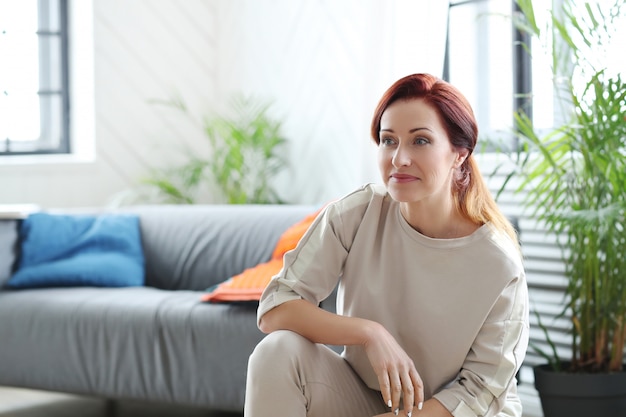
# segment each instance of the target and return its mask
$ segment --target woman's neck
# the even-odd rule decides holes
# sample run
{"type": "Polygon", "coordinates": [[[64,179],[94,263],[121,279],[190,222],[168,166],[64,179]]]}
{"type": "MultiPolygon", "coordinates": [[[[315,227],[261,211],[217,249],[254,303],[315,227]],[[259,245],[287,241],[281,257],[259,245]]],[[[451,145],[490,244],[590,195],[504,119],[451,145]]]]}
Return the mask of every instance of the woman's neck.
{"type": "Polygon", "coordinates": [[[400,211],[405,220],[417,231],[424,235],[432,238],[445,239],[457,238],[470,235],[480,227],[466,218],[457,210],[452,201],[448,204],[440,204],[436,206],[430,206],[422,202],[416,203],[400,203],[400,211]]]}

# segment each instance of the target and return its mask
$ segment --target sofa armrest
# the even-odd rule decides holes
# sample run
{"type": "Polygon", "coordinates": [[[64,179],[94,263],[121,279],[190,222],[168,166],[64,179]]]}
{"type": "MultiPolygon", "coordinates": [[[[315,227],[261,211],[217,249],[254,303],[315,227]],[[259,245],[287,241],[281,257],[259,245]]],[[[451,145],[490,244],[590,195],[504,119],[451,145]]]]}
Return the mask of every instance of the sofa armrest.
{"type": "Polygon", "coordinates": [[[9,220],[3,219],[0,222],[0,289],[4,286],[11,276],[14,269],[17,258],[18,248],[18,227],[19,221],[13,219],[9,220]]]}

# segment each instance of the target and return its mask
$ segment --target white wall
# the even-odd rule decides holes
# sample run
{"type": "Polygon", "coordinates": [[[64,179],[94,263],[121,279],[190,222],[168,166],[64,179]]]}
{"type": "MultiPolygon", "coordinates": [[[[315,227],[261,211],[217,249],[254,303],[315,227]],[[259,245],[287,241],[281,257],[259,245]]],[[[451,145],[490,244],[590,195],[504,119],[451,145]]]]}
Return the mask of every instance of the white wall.
{"type": "Polygon", "coordinates": [[[201,151],[204,138],[191,122],[169,107],[151,104],[150,100],[166,100],[178,94],[198,117],[223,108],[235,91],[274,101],[273,114],[283,118],[289,149],[290,169],[276,180],[283,199],[296,203],[326,202],[347,192],[364,182],[379,180],[368,132],[370,117],[380,95],[395,79],[412,72],[441,73],[447,2],[417,2],[410,0],[349,0],[335,1],[309,0],[75,0],[70,3],[76,16],[73,36],[81,42],[72,45],[81,53],[74,58],[74,88],[74,122],[81,121],[75,139],[83,145],[81,158],[1,158],[0,163],[0,203],[34,203],[46,207],[95,206],[109,204],[113,198],[136,185],[152,169],[174,165],[188,147],[201,151]],[[92,153],[88,143],[95,143],[92,153]]]}

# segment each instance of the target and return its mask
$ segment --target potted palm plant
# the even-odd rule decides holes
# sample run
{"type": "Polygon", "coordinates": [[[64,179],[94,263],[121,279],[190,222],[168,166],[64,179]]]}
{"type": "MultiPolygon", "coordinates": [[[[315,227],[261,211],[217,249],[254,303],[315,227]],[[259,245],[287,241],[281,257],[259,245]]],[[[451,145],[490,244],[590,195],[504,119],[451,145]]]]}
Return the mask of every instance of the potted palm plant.
{"type": "Polygon", "coordinates": [[[218,202],[233,204],[277,204],[283,202],[271,182],[278,173],[288,166],[284,153],[287,141],[282,132],[282,121],[272,118],[269,113],[270,103],[237,94],[231,101],[231,115],[211,115],[198,122],[188,110],[182,99],[175,98],[166,102],[156,101],[157,104],[164,104],[181,112],[199,127],[207,141],[209,152],[205,155],[187,149],[185,155],[185,161],[179,165],[153,171],[151,176],[143,180],[138,190],[136,199],[178,204],[195,204],[200,191],[210,192],[218,202]]]}
{"type": "Polygon", "coordinates": [[[551,10],[546,27],[539,27],[531,0],[516,0],[521,10],[516,26],[550,47],[555,98],[566,113],[564,121],[546,133],[534,125],[532,118],[521,109],[515,115],[519,147],[513,158],[515,168],[509,177],[519,181],[516,191],[523,196],[523,207],[557,237],[565,267],[566,286],[562,316],[569,318],[571,339],[571,358],[561,358],[546,332],[551,352],[538,351],[548,362],[535,367],[535,385],[539,393],[545,417],[605,415],[626,416],[626,373],[623,368],[626,338],[626,85],[619,74],[613,74],[593,57],[605,47],[616,27],[616,19],[626,11],[626,0],[617,0],[609,8],[574,0],[563,0],[562,6],[551,10]]]}

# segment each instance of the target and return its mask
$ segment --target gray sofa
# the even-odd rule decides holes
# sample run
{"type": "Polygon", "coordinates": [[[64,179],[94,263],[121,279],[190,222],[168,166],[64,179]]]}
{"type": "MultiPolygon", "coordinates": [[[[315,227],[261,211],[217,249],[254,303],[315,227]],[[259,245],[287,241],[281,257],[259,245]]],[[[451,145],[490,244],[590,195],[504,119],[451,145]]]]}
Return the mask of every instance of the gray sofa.
{"type": "MultiPolygon", "coordinates": [[[[73,393],[112,399],[142,400],[201,407],[216,410],[241,411],[243,407],[248,356],[264,335],[256,327],[256,304],[208,304],[199,300],[205,289],[269,258],[281,234],[290,226],[320,207],[303,205],[160,205],[128,207],[121,211],[139,214],[142,246],[145,262],[145,285],[140,287],[107,288],[75,287],[27,289],[0,289],[0,385],[73,393]]],[[[14,269],[19,252],[19,220],[0,220],[0,286],[4,285],[14,269]]]]}

